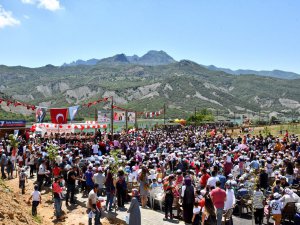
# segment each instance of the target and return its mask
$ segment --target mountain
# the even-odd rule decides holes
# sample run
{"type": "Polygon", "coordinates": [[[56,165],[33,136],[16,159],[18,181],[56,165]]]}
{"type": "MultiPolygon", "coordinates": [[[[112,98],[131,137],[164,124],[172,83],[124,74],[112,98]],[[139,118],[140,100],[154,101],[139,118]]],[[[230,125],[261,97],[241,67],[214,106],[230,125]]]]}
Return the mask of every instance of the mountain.
{"type": "Polygon", "coordinates": [[[130,63],[125,54],[118,54],[112,57],[105,58],[98,61],[98,64],[128,64],[130,63]]]}
{"type": "Polygon", "coordinates": [[[223,71],[230,74],[236,75],[255,74],[253,75],[264,76],[273,77],[283,79],[300,79],[300,74],[294,73],[292,72],[288,72],[280,70],[264,71],[265,70],[260,71],[250,70],[243,70],[241,69],[237,70],[233,70],[225,68],[220,68],[213,65],[209,65],[211,66],[204,66],[210,70],[217,71],[223,71]]]}
{"type": "Polygon", "coordinates": [[[163,51],[157,51],[151,50],[144,55],[138,59],[137,64],[144,65],[165,65],[170,64],[176,62],[174,59],[165,52],[163,51]]]}
{"type": "Polygon", "coordinates": [[[95,58],[87,60],[86,61],[82,60],[80,60],[74,61],[68,64],[66,63],[65,63],[61,66],[72,66],[85,65],[89,66],[92,65],[96,65],[98,63],[99,59],[93,59],[95,58]]]}
{"type": "MultiPolygon", "coordinates": [[[[154,111],[162,108],[164,103],[167,105],[167,117],[184,117],[196,109],[207,108],[218,111],[218,115],[231,115],[235,114],[260,115],[278,114],[282,117],[292,115],[300,111],[299,93],[300,79],[291,80],[253,75],[236,76],[220,71],[212,71],[192,61],[184,60],[165,65],[150,66],[130,63],[128,59],[123,53],[100,61],[95,66],[87,66],[83,65],[59,67],[49,65],[37,68],[0,66],[0,92],[14,99],[32,104],[50,107],[65,107],[94,101],[100,98],[113,96],[116,105],[126,108],[139,111],[154,111]]],[[[7,107],[2,101],[1,108],[7,112],[14,113],[20,112],[29,116],[27,111],[19,107],[7,107]]],[[[80,116],[90,116],[96,106],[89,108],[80,108],[80,116]]],[[[97,109],[109,107],[109,103],[96,105],[97,109]]]]}
{"type": "Polygon", "coordinates": [[[95,65],[98,63],[107,63],[111,64],[128,63],[142,65],[148,65],[152,66],[161,65],[165,65],[176,62],[174,59],[165,52],[163,51],[159,51],[151,50],[148,52],[140,57],[136,55],[131,56],[127,56],[124,54],[118,54],[114,56],[106,58],[100,59],[91,59],[86,61],[82,60],[78,60],[70,63],[69,64],[65,63],[61,66],[71,66],[86,65],[88,66],[95,65]]]}

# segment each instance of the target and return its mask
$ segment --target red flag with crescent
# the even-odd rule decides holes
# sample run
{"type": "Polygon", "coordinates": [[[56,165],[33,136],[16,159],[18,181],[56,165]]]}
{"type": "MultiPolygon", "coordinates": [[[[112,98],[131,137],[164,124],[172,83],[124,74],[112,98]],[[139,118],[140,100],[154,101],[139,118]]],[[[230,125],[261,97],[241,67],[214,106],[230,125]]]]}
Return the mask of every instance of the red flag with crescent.
{"type": "Polygon", "coordinates": [[[68,115],[68,109],[66,108],[51,108],[50,110],[50,114],[52,123],[57,124],[65,124],[67,123],[68,115]]]}

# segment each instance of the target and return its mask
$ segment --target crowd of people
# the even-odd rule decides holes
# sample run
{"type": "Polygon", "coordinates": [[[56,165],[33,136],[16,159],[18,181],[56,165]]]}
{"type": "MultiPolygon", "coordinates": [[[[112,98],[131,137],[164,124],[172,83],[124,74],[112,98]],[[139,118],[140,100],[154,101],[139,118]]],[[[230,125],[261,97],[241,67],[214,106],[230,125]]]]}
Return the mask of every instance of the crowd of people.
{"type": "MultiPolygon", "coordinates": [[[[140,205],[144,208],[153,207],[151,197],[153,190],[160,190],[164,207],[165,220],[173,220],[175,216],[181,217],[186,223],[196,225],[221,225],[223,214],[230,211],[241,210],[244,199],[251,200],[255,217],[255,224],[261,225],[265,217],[273,216],[274,225],[280,225],[282,217],[282,211],[288,203],[293,202],[300,209],[300,200],[297,191],[300,179],[300,150],[299,139],[296,135],[287,133],[279,136],[266,135],[241,134],[235,136],[222,127],[208,126],[173,127],[150,130],[141,129],[131,133],[120,133],[113,140],[110,134],[98,132],[94,136],[80,140],[66,139],[65,136],[51,135],[44,137],[30,136],[18,137],[19,145],[17,149],[10,146],[10,141],[4,138],[0,144],[1,154],[0,159],[2,179],[11,179],[18,176],[21,190],[24,194],[27,178],[36,178],[35,190],[31,193],[33,216],[37,213],[36,208],[41,199],[41,191],[45,188],[49,188],[53,191],[55,217],[59,220],[63,219],[62,204],[64,200],[66,205],[77,204],[76,196],[80,191],[88,198],[87,205],[87,215],[89,224],[100,224],[101,212],[102,208],[108,212],[116,209],[129,211],[129,225],[141,225],[140,205]],[[49,146],[57,146],[58,153],[54,160],[50,159],[47,150],[49,146]],[[178,211],[178,215],[173,215],[174,205],[178,211]],[[130,205],[127,210],[124,204],[130,201],[130,205]]],[[[299,222],[300,214],[297,210],[294,220],[299,222]]]]}

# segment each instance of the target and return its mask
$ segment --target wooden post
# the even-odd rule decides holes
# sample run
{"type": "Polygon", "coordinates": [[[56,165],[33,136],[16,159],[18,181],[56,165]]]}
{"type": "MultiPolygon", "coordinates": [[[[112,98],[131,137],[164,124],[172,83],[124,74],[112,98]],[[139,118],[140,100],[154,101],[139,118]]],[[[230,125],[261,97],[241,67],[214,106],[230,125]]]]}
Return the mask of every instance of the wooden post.
{"type": "MultiPolygon", "coordinates": [[[[97,123],[98,118],[98,114],[96,106],[95,108],[95,123],[97,123]]],[[[95,135],[97,131],[97,128],[95,128],[95,135]]]]}
{"type": "Polygon", "coordinates": [[[126,134],[128,133],[128,112],[126,109],[125,114],[125,118],[126,118],[125,122],[125,126],[126,134]]]}
{"type": "Polygon", "coordinates": [[[165,124],[165,118],[166,110],[166,106],[164,102],[164,126],[165,124]]]}
{"type": "Polygon", "coordinates": [[[137,112],[135,110],[135,125],[136,131],[138,129],[137,116],[137,112]]]}
{"type": "Polygon", "coordinates": [[[113,95],[111,98],[111,139],[113,142],[114,138],[114,128],[113,127],[114,123],[113,119],[114,121],[114,108],[113,99],[113,95]]]}

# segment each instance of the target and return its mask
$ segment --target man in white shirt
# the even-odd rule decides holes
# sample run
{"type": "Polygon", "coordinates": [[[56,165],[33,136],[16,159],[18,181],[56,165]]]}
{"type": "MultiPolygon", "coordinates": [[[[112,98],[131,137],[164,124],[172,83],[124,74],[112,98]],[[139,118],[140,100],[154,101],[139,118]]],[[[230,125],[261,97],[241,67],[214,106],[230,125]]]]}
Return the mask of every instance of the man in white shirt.
{"type": "Polygon", "coordinates": [[[99,188],[98,186],[98,191],[97,195],[103,196],[104,192],[104,187],[105,177],[101,168],[98,168],[98,173],[96,173],[93,177],[94,183],[97,184],[98,184],[99,188]]]}
{"type": "Polygon", "coordinates": [[[212,175],[209,179],[208,177],[207,184],[207,186],[210,188],[215,188],[216,186],[216,182],[219,181],[219,177],[218,179],[216,171],[212,171],[212,175]]]}
{"type": "Polygon", "coordinates": [[[38,169],[38,174],[37,178],[38,184],[38,191],[41,191],[41,188],[43,184],[46,174],[46,163],[44,159],[40,162],[42,162],[38,169]]]}
{"type": "Polygon", "coordinates": [[[96,143],[95,143],[92,145],[93,155],[98,155],[99,151],[99,145],[96,143]]]}
{"type": "Polygon", "coordinates": [[[88,225],[92,225],[92,216],[90,214],[94,214],[95,216],[95,224],[100,224],[100,218],[101,216],[100,209],[98,209],[96,203],[97,205],[97,200],[98,184],[94,184],[94,185],[93,189],[89,192],[87,204],[87,206],[89,214],[88,225]]]}

